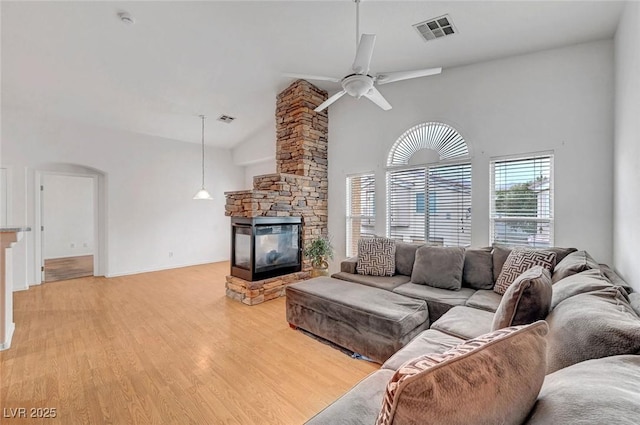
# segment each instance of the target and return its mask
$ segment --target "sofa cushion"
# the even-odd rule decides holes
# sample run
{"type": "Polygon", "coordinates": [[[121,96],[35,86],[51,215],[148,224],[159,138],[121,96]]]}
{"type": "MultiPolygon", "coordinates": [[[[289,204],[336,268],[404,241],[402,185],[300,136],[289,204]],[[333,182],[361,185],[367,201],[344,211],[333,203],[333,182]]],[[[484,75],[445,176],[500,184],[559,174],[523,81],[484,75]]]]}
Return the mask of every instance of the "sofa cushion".
{"type": "Polygon", "coordinates": [[[464,306],[457,306],[452,308],[443,315],[436,321],[432,323],[431,328],[462,339],[471,339],[490,332],[494,315],[492,312],[486,311],[464,306]]]}
{"type": "Polygon", "coordinates": [[[612,269],[609,265],[600,263],[598,264],[599,268],[610,282],[614,285],[623,287],[627,293],[631,294],[633,292],[633,288],[612,269]]]}
{"type": "Polygon", "coordinates": [[[584,293],[601,290],[613,286],[600,270],[593,269],[569,276],[553,284],[553,291],[551,309],[553,309],[561,302],[573,296],[584,293]]]}
{"type": "MultiPolygon", "coordinates": [[[[503,265],[512,249],[509,247],[498,244],[493,244],[493,272],[494,280],[495,282],[498,278],[502,269],[503,265]]],[[[575,248],[549,247],[551,248],[544,248],[544,250],[554,252],[556,253],[556,264],[558,263],[568,255],[573,252],[578,250],[575,248]]]]}
{"type": "Polygon", "coordinates": [[[432,287],[453,290],[459,290],[461,286],[465,250],[461,247],[438,247],[425,245],[419,248],[416,252],[416,257],[411,277],[412,282],[418,284],[425,284],[432,287]]]}
{"type": "Polygon", "coordinates": [[[359,274],[375,276],[392,276],[395,272],[395,241],[391,239],[376,237],[374,238],[363,238],[358,241],[358,259],[356,269],[359,274]]]}
{"type": "Polygon", "coordinates": [[[493,275],[494,283],[499,277],[505,262],[511,252],[511,248],[495,244],[494,243],[492,251],[493,275]]]}
{"type": "Polygon", "coordinates": [[[396,274],[411,276],[414,265],[416,254],[416,250],[423,245],[422,244],[410,243],[396,241],[396,254],[395,258],[396,268],[396,274]]]}
{"type": "Polygon", "coordinates": [[[340,266],[340,271],[353,274],[357,274],[357,263],[358,257],[354,256],[341,261],[340,266]]]}
{"type": "Polygon", "coordinates": [[[536,403],[524,425],[546,425],[551,424],[574,425],[604,424],[627,425],[637,425],[640,418],[640,356],[624,355],[585,361],[560,370],[547,376],[541,389],[536,403]]]}
{"type": "Polygon", "coordinates": [[[527,270],[537,265],[541,266],[552,272],[555,265],[555,253],[550,251],[540,250],[534,250],[522,248],[514,248],[509,255],[505,262],[499,277],[493,290],[500,294],[504,294],[508,287],[517,277],[527,270]]]}
{"type": "Polygon", "coordinates": [[[406,283],[410,281],[410,277],[405,275],[383,276],[372,276],[357,274],[353,274],[345,272],[340,272],[332,275],[331,277],[351,282],[353,282],[390,291],[402,284],[406,283]]]}
{"type": "Polygon", "coordinates": [[[492,289],[494,284],[493,273],[493,258],[490,247],[485,248],[473,249],[466,249],[465,254],[462,282],[462,286],[470,287],[478,290],[485,289],[492,289]]]}
{"type": "Polygon", "coordinates": [[[520,425],[534,404],[544,378],[547,324],[542,321],[528,326],[503,329],[462,344],[442,354],[423,355],[406,363],[395,372],[387,386],[377,424],[445,424],[450,425],[489,424],[520,425]]]}
{"type": "Polygon", "coordinates": [[[557,263],[552,276],[553,283],[555,283],[562,279],[571,275],[576,274],[589,269],[599,269],[598,263],[585,251],[577,251],[568,255],[561,261],[557,263]]]}
{"type": "Polygon", "coordinates": [[[563,368],[586,360],[622,354],[640,354],[640,319],[631,307],[624,289],[615,286],[597,291],[575,295],[558,304],[546,318],[550,329],[548,337],[548,374],[563,368]]]}
{"type": "Polygon", "coordinates": [[[396,287],[393,292],[413,298],[421,299],[427,301],[428,308],[431,321],[435,321],[453,306],[462,305],[475,293],[475,290],[468,288],[462,288],[458,291],[453,291],[445,289],[435,288],[428,286],[410,282],[396,287]]]}
{"type": "Polygon", "coordinates": [[[370,374],[356,385],[352,389],[330,405],[310,419],[306,424],[311,425],[333,425],[337,424],[352,425],[373,424],[378,416],[383,400],[387,382],[393,376],[394,371],[386,369],[381,369],[370,374]]]}
{"type": "Polygon", "coordinates": [[[413,339],[412,341],[397,352],[382,365],[382,368],[396,370],[406,362],[414,358],[424,354],[437,354],[442,353],[464,342],[466,340],[433,329],[429,329],[424,331],[413,339]]]}
{"type": "Polygon", "coordinates": [[[495,312],[498,308],[502,299],[502,295],[498,294],[492,290],[478,290],[468,299],[464,305],[470,307],[478,309],[486,310],[491,312],[495,312]]]}
{"type": "Polygon", "coordinates": [[[494,314],[492,325],[492,330],[495,330],[511,326],[528,324],[545,318],[550,311],[552,292],[551,276],[550,272],[541,266],[535,266],[520,275],[508,288],[503,296],[499,307],[494,314]]]}
{"type": "Polygon", "coordinates": [[[636,313],[636,314],[640,315],[640,293],[633,293],[629,295],[630,301],[632,307],[636,313]]]}
{"type": "Polygon", "coordinates": [[[401,296],[392,292],[359,284],[326,277],[319,277],[286,286],[286,318],[289,323],[338,345],[382,363],[417,335],[428,327],[428,311],[424,301],[401,296]]]}

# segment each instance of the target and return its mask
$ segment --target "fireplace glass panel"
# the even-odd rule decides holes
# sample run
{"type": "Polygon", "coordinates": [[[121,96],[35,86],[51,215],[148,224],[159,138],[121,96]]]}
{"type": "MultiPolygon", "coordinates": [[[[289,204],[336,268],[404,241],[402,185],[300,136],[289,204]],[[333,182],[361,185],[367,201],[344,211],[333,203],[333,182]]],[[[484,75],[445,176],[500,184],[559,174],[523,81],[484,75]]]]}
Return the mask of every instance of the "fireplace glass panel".
{"type": "Polygon", "coordinates": [[[234,246],[235,252],[235,266],[243,269],[250,270],[251,268],[251,233],[252,229],[249,227],[235,227],[235,242],[234,246]]]}
{"type": "Polygon", "coordinates": [[[299,232],[299,225],[283,224],[285,225],[276,225],[256,226],[255,249],[255,271],[256,273],[270,270],[276,268],[295,265],[299,264],[299,232]]]}

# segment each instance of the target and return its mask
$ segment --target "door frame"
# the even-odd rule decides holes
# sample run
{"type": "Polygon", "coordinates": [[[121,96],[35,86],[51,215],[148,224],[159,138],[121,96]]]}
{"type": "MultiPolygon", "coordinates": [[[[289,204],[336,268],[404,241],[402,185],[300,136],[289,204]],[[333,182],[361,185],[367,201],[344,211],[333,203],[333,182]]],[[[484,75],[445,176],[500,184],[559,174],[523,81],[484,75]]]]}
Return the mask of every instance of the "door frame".
{"type": "Polygon", "coordinates": [[[93,180],[94,224],[94,276],[106,276],[106,249],[107,245],[106,230],[106,211],[104,175],[98,172],[93,172],[89,169],[85,172],[70,172],[39,170],[35,170],[35,185],[34,189],[35,195],[35,260],[34,264],[35,268],[35,284],[41,284],[44,280],[43,270],[44,264],[43,246],[44,242],[44,236],[42,231],[44,210],[43,195],[41,188],[44,184],[44,177],[50,175],[56,175],[91,178],[93,180]]]}

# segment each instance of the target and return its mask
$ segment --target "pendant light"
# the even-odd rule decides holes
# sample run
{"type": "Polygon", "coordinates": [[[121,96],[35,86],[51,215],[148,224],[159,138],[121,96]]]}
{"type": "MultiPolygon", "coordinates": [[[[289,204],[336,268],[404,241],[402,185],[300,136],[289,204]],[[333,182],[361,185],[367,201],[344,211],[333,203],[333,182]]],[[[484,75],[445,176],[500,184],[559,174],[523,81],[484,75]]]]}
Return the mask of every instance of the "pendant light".
{"type": "Polygon", "coordinates": [[[202,122],[202,184],[201,189],[197,191],[193,198],[195,200],[214,200],[209,193],[205,188],[204,181],[205,168],[204,157],[205,152],[204,143],[204,125],[205,117],[204,115],[200,115],[202,122]]]}

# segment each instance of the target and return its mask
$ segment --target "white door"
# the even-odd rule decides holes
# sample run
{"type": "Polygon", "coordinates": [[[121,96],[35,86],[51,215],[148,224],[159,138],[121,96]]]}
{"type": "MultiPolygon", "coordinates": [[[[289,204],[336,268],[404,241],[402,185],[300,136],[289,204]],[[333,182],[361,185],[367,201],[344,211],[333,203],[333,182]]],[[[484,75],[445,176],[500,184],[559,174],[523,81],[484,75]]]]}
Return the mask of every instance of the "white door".
{"type": "Polygon", "coordinates": [[[95,233],[95,196],[94,181],[93,177],[50,174],[44,174],[42,178],[42,236],[43,280],[47,282],[94,275],[95,233]]]}

